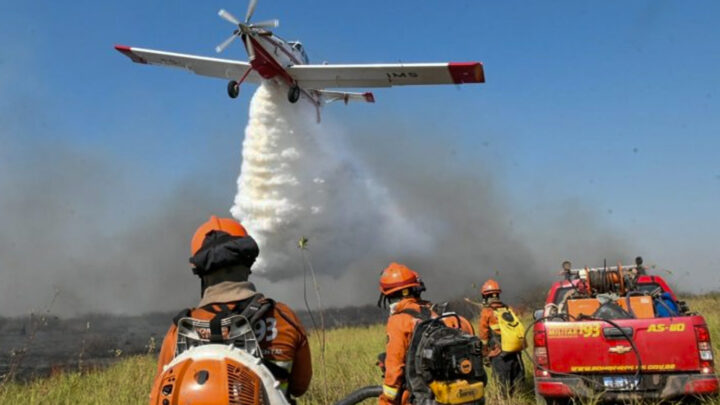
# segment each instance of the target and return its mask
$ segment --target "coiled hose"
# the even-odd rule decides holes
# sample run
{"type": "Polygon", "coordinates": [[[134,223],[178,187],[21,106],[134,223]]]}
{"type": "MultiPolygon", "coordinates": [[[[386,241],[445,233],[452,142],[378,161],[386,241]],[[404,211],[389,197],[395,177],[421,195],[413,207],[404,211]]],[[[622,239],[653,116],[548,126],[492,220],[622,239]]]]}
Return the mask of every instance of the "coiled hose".
{"type": "Polygon", "coordinates": [[[359,403],[367,399],[379,397],[383,391],[381,386],[367,386],[358,389],[352,392],[344,398],[334,404],[335,405],[354,405],[359,403]]]}

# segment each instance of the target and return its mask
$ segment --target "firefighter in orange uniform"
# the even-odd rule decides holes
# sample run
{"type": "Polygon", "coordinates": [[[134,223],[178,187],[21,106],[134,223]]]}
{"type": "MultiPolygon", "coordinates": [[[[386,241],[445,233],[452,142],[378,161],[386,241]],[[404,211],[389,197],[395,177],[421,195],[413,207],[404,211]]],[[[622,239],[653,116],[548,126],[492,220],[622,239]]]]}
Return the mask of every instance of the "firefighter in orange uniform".
{"type": "MultiPolygon", "coordinates": [[[[387,339],[386,350],[384,363],[385,373],[383,384],[383,392],[379,398],[379,404],[409,404],[410,393],[404,389],[405,360],[414,327],[419,320],[413,313],[427,312],[432,316],[437,316],[431,309],[431,303],[420,299],[421,293],[426,289],[418,274],[404,265],[392,262],[382,273],[380,278],[379,287],[381,294],[379,304],[389,307],[390,313],[386,327],[387,339]]],[[[453,317],[443,320],[450,327],[460,328],[468,334],[475,334],[471,325],[466,319],[461,318],[461,325],[457,325],[457,318],[453,317]]]]}
{"type": "Polygon", "coordinates": [[[254,286],[248,279],[250,268],[259,254],[259,249],[253,238],[248,235],[244,227],[234,219],[211,216],[209,220],[198,228],[192,239],[190,262],[193,266],[193,273],[201,278],[202,298],[196,308],[185,310],[178,315],[165,336],[159,356],[157,378],[162,372],[164,367],[176,356],[177,321],[184,316],[207,321],[217,317],[239,312],[252,305],[269,301],[273,304],[254,324],[255,333],[260,345],[264,363],[280,383],[287,396],[298,397],[307,391],[312,375],[310,350],[305,330],[294,312],[285,304],[269,300],[256,291],[254,286]]]}
{"type": "Polygon", "coordinates": [[[508,395],[512,393],[516,385],[523,377],[522,361],[520,352],[503,352],[501,345],[501,334],[500,325],[496,315],[496,310],[508,308],[500,299],[501,288],[495,280],[488,279],[481,288],[481,293],[483,300],[483,308],[480,317],[478,331],[478,335],[482,342],[485,351],[484,355],[489,361],[493,371],[493,377],[498,383],[503,394],[508,395]]]}

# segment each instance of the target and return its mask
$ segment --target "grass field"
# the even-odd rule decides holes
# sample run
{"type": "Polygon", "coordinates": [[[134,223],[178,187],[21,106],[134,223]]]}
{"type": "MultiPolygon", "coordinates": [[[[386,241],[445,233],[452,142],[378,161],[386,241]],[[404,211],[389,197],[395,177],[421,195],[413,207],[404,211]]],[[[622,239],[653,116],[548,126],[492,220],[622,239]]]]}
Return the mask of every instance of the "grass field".
{"type": "MultiPolygon", "coordinates": [[[[127,358],[104,370],[81,373],[63,373],[27,384],[9,383],[0,387],[0,404],[137,404],[146,403],[155,369],[155,355],[146,355],[127,358]]],[[[304,404],[331,404],[358,387],[380,384],[380,373],[375,364],[377,354],[384,350],[385,337],[383,325],[378,326],[335,329],[327,332],[324,365],[321,356],[319,333],[311,337],[315,373],[310,390],[298,403],[304,404]]],[[[720,293],[686,299],[692,310],[701,313],[706,317],[711,331],[715,353],[719,353],[720,343],[720,293]]],[[[497,397],[491,384],[486,396],[488,404],[534,404],[534,396],[532,392],[532,376],[528,373],[527,385],[514,399],[504,401],[497,397]]],[[[702,401],[708,404],[720,404],[718,397],[702,401]]]]}

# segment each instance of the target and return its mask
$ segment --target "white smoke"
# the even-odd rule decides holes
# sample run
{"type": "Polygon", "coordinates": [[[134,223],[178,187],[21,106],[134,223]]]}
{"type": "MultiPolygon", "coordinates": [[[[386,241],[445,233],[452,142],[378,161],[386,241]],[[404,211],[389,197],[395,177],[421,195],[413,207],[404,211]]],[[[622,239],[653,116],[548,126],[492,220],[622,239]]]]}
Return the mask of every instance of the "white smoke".
{"type": "Polygon", "coordinates": [[[337,134],[328,133],[324,126],[315,122],[315,111],[309,103],[303,102],[292,104],[287,101],[284,88],[269,81],[259,87],[252,99],[243,147],[241,172],[237,182],[238,190],[231,212],[234,217],[243,223],[260,246],[260,257],[253,269],[272,280],[298,273],[297,244],[300,237],[309,237],[319,271],[336,275],[341,274],[371,251],[374,256],[390,251],[414,252],[428,243],[429,238],[416,230],[399,207],[394,204],[387,193],[345,149],[337,134]]]}

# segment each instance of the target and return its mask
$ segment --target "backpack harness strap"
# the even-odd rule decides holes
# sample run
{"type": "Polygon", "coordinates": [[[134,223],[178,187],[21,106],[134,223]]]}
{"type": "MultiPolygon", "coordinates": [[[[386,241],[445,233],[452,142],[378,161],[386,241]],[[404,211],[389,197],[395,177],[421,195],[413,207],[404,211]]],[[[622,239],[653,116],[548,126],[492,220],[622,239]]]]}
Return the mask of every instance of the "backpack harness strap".
{"type": "Polygon", "coordinates": [[[490,330],[494,333],[500,335],[500,319],[503,315],[509,311],[509,307],[503,304],[502,304],[494,308],[490,306],[486,306],[492,311],[492,316],[494,316],[496,321],[495,325],[490,325],[490,330]]]}
{"type": "Polygon", "coordinates": [[[395,314],[407,314],[412,316],[422,321],[426,321],[432,319],[432,313],[429,307],[425,306],[421,306],[419,311],[412,309],[408,308],[398,312],[395,314]]]}
{"type": "Polygon", "coordinates": [[[223,343],[222,326],[222,320],[230,316],[232,313],[229,307],[225,304],[217,304],[221,308],[219,312],[215,312],[215,316],[211,319],[209,324],[210,330],[210,343],[223,343]]]}
{"type": "Polygon", "coordinates": [[[502,318],[504,314],[508,313],[509,309],[507,305],[501,303],[500,305],[494,308],[488,305],[488,307],[492,312],[492,314],[495,318],[496,322],[494,325],[490,325],[490,330],[488,342],[487,346],[493,351],[496,347],[501,347],[502,341],[501,321],[500,318],[502,318]]]}
{"type": "MultiPolygon", "coordinates": [[[[210,343],[224,343],[224,339],[222,333],[222,320],[234,315],[241,315],[248,319],[250,325],[254,325],[267,311],[274,307],[275,302],[273,300],[266,298],[261,294],[256,294],[251,299],[243,301],[236,302],[232,310],[227,303],[211,304],[206,305],[200,308],[215,315],[209,322],[210,330],[210,343]]],[[[173,323],[177,326],[180,319],[191,316],[191,309],[184,309],[177,314],[173,319],[173,323]]]]}

